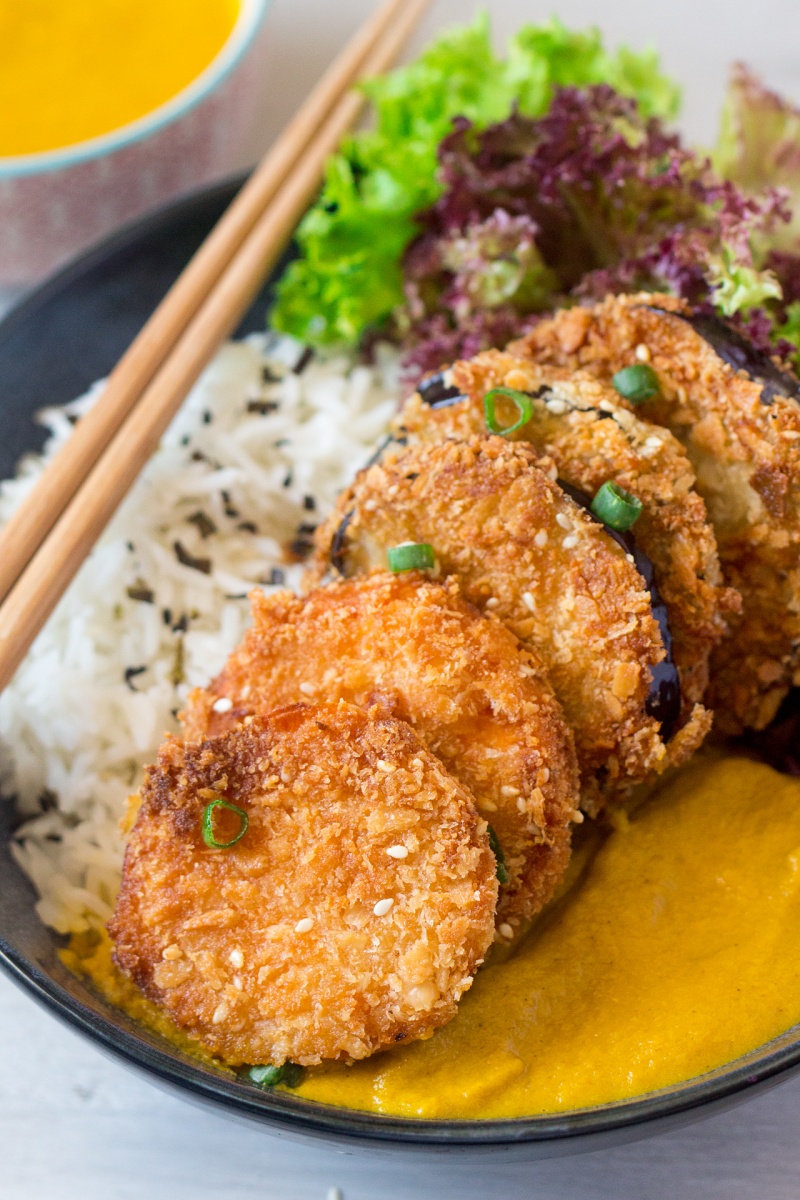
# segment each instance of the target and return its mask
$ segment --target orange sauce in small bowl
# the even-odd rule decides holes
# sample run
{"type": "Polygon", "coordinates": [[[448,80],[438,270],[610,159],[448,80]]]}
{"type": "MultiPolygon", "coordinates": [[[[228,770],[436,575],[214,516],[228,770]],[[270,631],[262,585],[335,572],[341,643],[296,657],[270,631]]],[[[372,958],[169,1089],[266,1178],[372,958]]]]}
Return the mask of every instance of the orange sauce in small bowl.
{"type": "Polygon", "coordinates": [[[34,154],[67,147],[114,131],[152,112],[187,87],[211,64],[234,30],[242,0],[0,0],[0,158],[34,154]]]}

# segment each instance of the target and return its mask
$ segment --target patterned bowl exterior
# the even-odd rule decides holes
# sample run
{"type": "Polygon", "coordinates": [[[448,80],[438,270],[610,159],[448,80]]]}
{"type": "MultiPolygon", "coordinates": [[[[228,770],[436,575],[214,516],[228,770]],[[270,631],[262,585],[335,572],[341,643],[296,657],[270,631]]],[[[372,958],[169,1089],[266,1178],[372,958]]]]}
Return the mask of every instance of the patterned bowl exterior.
{"type": "Polygon", "coordinates": [[[136,140],[121,138],[122,144],[81,160],[76,146],[78,161],[45,167],[36,173],[4,174],[0,157],[0,285],[24,285],[49,272],[115,228],[176,197],[229,174],[237,166],[260,87],[265,33],[262,21],[266,5],[255,3],[261,12],[249,44],[227,72],[210,80],[208,88],[194,104],[182,109],[136,140]]]}

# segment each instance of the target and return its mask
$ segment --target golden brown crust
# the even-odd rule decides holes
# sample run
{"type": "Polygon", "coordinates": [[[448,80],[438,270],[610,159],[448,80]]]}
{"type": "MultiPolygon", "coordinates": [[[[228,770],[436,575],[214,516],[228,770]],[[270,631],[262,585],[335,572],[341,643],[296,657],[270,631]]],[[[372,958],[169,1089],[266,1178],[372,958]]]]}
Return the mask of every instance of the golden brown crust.
{"type": "Polygon", "coordinates": [[[466,790],[451,778],[406,724],[389,718],[371,720],[359,708],[345,705],[297,705],[198,745],[168,740],[144,783],[142,807],[126,851],[122,889],[110,928],[118,964],[185,1029],[231,1065],[291,1061],[312,1065],[328,1058],[360,1059],[383,1047],[418,1038],[451,1019],[493,935],[497,882],[485,826],[466,790]],[[205,804],[219,793],[249,813],[245,837],[228,850],[207,849],[200,834],[205,804]],[[389,911],[377,916],[373,909],[384,898],[394,901],[389,911]],[[409,849],[403,860],[386,853],[397,844],[409,849]]]}
{"type": "MultiPolygon", "coordinates": [[[[574,373],[499,351],[488,351],[471,360],[456,362],[449,373],[453,385],[466,396],[463,401],[437,409],[425,404],[415,393],[395,420],[395,432],[415,439],[428,440],[448,436],[465,437],[485,432],[483,398],[493,387],[506,386],[531,394],[533,418],[511,438],[527,442],[554,461],[560,479],[592,496],[607,480],[615,480],[644,504],[634,531],[637,544],[653,563],[659,588],[668,609],[675,661],[680,671],[684,717],[703,697],[708,684],[708,659],[713,646],[729,631],[725,615],[740,608],[739,595],[723,586],[716,544],[702,499],[694,492],[694,471],[680,442],[661,428],[641,419],[624,406],[616,392],[586,372],[574,373]]],[[[511,401],[498,400],[497,415],[501,424],[511,425],[517,415],[511,401]]]]}
{"type": "Polygon", "coordinates": [[[333,546],[348,575],[383,566],[387,548],[405,541],[432,543],[442,573],[459,575],[465,597],[481,609],[489,609],[541,656],[576,742],[584,805],[593,809],[631,783],[675,761],[673,750],[661,742],[658,723],[646,713],[651,667],[663,658],[664,650],[643,581],[619,545],[553,482],[554,466],[525,443],[511,443],[497,436],[414,446],[390,456],[361,473],[317,535],[316,577],[328,569],[333,546]]]}
{"type": "Polygon", "coordinates": [[[186,739],[201,740],[235,726],[249,715],[301,700],[344,701],[407,721],[432,753],[472,793],[481,814],[495,829],[510,877],[498,901],[498,922],[529,918],[543,906],[558,886],[569,858],[570,826],[579,803],[577,768],[572,738],[540,661],[497,620],[485,617],[460,597],[455,580],[444,586],[412,572],[399,576],[381,573],[316,588],[304,600],[286,591],[268,597],[258,590],[251,594],[255,622],[210,688],[192,692],[183,719],[186,739]],[[213,707],[223,698],[222,713],[213,707]]]}
{"type": "Polygon", "coordinates": [[[688,309],[670,296],[643,294],[608,298],[593,309],[574,309],[542,322],[510,349],[543,363],[590,371],[603,381],[636,360],[637,350],[650,361],[661,382],[661,395],[637,407],[637,413],[669,428],[686,447],[697,476],[697,489],[706,502],[716,534],[725,581],[742,594],[743,611],[731,634],[713,653],[710,699],[724,733],[738,733],[746,726],[761,728],[769,722],[791,683],[800,683],[800,404],[777,395],[770,404],[761,403],[761,385],[727,365],[684,319],[652,310],[652,305],[678,313],[688,309]]]}

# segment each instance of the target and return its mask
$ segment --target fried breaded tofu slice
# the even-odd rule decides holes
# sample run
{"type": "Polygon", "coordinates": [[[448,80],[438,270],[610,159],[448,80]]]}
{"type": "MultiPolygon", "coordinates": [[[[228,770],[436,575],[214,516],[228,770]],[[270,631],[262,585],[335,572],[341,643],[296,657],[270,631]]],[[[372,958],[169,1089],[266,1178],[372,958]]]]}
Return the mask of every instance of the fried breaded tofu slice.
{"type": "Polygon", "coordinates": [[[573,740],[540,660],[495,618],[483,616],[460,596],[455,579],[444,586],[415,572],[394,576],[383,572],[317,588],[303,599],[285,591],[268,597],[258,590],[251,594],[254,622],[212,686],[191,693],[183,719],[186,738],[199,741],[242,722],[247,716],[306,699],[329,702],[341,699],[408,722],[448,771],[471,791],[479,812],[494,829],[502,854],[498,923],[531,917],[548,901],[563,877],[569,858],[571,825],[579,805],[578,775],[573,740]]]}
{"type": "Polygon", "coordinates": [[[665,658],[665,649],[644,582],[623,548],[554,482],[555,464],[539,457],[531,446],[495,436],[414,446],[390,454],[361,473],[318,532],[314,578],[332,568],[346,577],[385,566],[387,549],[407,541],[432,544],[440,572],[459,576],[464,596],[483,611],[491,611],[540,656],[576,741],[583,806],[593,812],[632,783],[683,759],[703,739],[709,716],[699,708],[667,746],[660,735],[660,722],[648,712],[657,665],[665,658]]]}
{"type": "MultiPolygon", "coordinates": [[[[702,700],[708,685],[709,654],[728,630],[727,616],[741,607],[738,594],[723,585],[714,532],[709,523],[704,502],[694,489],[695,474],[683,447],[668,431],[636,416],[620,400],[618,393],[586,372],[573,373],[499,351],[487,351],[470,360],[457,361],[447,373],[448,394],[444,404],[426,403],[424,386],[408,400],[394,424],[396,437],[427,441],[448,436],[464,438],[486,432],[483,399],[490,390],[503,386],[528,394],[532,408],[531,420],[510,435],[514,440],[527,441],[554,461],[560,479],[593,497],[602,485],[611,480],[638,498],[644,506],[632,532],[637,545],[653,563],[659,590],[667,606],[675,661],[679,671],[685,717],[702,700]]],[[[496,415],[501,426],[511,426],[519,415],[511,399],[496,398],[496,415]]]]}
{"type": "Polygon", "coordinates": [[[722,731],[734,735],[746,727],[762,728],[769,723],[791,684],[800,680],[800,383],[714,316],[693,313],[686,304],[664,294],[609,297],[597,307],[568,309],[541,323],[511,349],[543,363],[588,370],[606,382],[621,368],[644,361],[657,372],[660,394],[636,406],[637,414],[668,428],[685,446],[696,473],[696,488],[705,501],[715,530],[725,581],[742,594],[742,615],[712,656],[709,697],[722,731]]]}
{"type": "Polygon", "coordinates": [[[406,724],[390,718],[372,719],[354,705],[295,705],[196,745],[168,739],[143,784],[141,809],[127,846],[122,887],[110,929],[118,965],[183,1028],[230,1065],[361,1059],[386,1046],[419,1038],[451,1019],[493,936],[497,881],[486,829],[468,792],[450,776],[406,724]],[[202,835],[204,811],[220,797],[247,815],[247,830],[229,849],[210,849],[202,835]]]}

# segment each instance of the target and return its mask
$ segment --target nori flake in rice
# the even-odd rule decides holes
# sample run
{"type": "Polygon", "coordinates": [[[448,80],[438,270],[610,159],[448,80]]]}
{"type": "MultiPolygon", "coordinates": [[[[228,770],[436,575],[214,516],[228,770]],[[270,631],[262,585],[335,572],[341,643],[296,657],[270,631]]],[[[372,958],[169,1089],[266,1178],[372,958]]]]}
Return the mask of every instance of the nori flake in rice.
{"type": "Polygon", "coordinates": [[[187,523],[194,525],[204,540],[211,535],[217,532],[217,527],[214,521],[202,510],[198,510],[186,518],[187,523]]]}
{"type": "Polygon", "coordinates": [[[155,598],[155,594],[153,590],[146,585],[143,581],[137,580],[134,584],[126,588],[126,593],[129,598],[135,601],[152,604],[155,598]]]}
{"type": "Polygon", "coordinates": [[[173,546],[176,557],[181,564],[207,575],[211,573],[212,563],[210,558],[200,557],[196,557],[192,555],[185,549],[180,541],[175,541],[173,546]]]}
{"type": "Polygon", "coordinates": [[[278,410],[279,405],[276,401],[256,400],[249,400],[245,409],[249,413],[253,413],[261,415],[268,415],[278,410]]]}
{"type": "Polygon", "coordinates": [[[124,672],[124,680],[131,691],[136,692],[140,690],[134,686],[133,679],[146,672],[148,666],[144,665],[135,667],[127,667],[124,672]]]}

